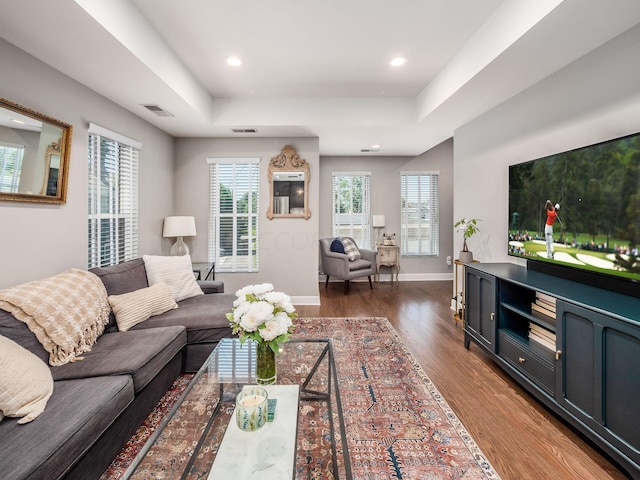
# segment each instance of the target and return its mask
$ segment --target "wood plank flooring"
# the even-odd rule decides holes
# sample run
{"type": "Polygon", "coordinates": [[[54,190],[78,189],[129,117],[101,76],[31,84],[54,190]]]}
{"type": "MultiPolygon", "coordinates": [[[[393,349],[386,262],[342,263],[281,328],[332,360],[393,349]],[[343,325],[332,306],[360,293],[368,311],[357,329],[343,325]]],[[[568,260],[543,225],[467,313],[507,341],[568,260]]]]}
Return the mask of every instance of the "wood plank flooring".
{"type": "Polygon", "coordinates": [[[590,443],[532,397],[509,377],[474,343],[467,351],[463,345],[463,332],[461,326],[455,323],[450,305],[452,282],[448,281],[430,282],[404,282],[397,285],[382,282],[372,290],[367,282],[352,282],[349,294],[344,295],[343,283],[330,283],[327,289],[320,283],[321,306],[296,306],[298,314],[305,317],[337,317],[382,316],[387,317],[408,347],[503,479],[508,480],[578,479],[587,480],[624,479],[629,477],[590,443]]]}

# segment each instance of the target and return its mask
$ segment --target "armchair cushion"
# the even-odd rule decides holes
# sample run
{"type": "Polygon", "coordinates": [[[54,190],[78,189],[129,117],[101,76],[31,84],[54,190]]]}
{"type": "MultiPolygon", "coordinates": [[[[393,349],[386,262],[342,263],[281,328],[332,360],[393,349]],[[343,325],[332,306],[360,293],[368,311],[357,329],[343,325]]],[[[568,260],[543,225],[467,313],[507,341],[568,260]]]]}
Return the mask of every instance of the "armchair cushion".
{"type": "Polygon", "coordinates": [[[355,243],[349,238],[345,237],[341,239],[343,244],[344,250],[349,260],[350,261],[354,261],[360,259],[361,255],[355,243]]]}
{"type": "Polygon", "coordinates": [[[346,253],[342,242],[339,238],[335,238],[331,244],[330,249],[333,252],[345,254],[346,253]]]}

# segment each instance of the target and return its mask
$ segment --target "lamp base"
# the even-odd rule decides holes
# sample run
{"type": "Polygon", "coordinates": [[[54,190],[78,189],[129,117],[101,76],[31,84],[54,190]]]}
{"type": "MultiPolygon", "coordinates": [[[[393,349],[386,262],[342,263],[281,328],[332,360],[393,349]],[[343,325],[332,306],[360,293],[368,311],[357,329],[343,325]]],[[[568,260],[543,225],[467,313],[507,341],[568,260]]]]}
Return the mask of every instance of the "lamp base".
{"type": "Polygon", "coordinates": [[[182,236],[178,236],[176,242],[172,246],[169,253],[172,256],[180,256],[189,255],[189,249],[184,241],[182,236]]]}

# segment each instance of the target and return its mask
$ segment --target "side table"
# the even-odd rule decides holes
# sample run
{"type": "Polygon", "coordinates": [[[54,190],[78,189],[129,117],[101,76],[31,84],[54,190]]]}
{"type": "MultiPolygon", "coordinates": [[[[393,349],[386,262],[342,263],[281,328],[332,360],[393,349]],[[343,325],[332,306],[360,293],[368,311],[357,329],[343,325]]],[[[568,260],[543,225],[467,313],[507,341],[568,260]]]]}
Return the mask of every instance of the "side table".
{"type": "MultiPolygon", "coordinates": [[[[454,319],[457,326],[457,322],[464,323],[464,273],[465,263],[458,259],[454,259],[455,269],[455,294],[456,310],[454,315],[454,319]],[[458,273],[459,267],[462,267],[462,282],[460,291],[458,288],[458,273]]],[[[474,260],[470,263],[479,263],[479,260],[474,260]]]]}
{"type": "Polygon", "coordinates": [[[391,246],[387,245],[377,245],[376,281],[379,285],[379,272],[381,267],[384,266],[391,267],[391,276],[392,284],[394,281],[394,272],[395,274],[395,282],[398,282],[398,277],[400,269],[400,247],[395,245],[391,246]]]}
{"type": "Polygon", "coordinates": [[[215,280],[215,270],[214,272],[215,262],[192,262],[192,270],[196,276],[196,280],[215,280]],[[202,278],[202,274],[203,270],[205,273],[204,278],[202,278]]]}

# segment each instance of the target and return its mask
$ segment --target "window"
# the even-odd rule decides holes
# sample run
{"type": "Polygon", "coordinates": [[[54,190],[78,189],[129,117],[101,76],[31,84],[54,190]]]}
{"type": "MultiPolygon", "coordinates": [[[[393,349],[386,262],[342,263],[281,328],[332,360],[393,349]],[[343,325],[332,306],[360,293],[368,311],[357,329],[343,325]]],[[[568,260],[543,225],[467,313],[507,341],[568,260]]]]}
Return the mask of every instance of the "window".
{"type": "Polygon", "coordinates": [[[333,193],[332,236],[348,236],[353,238],[357,244],[363,248],[371,248],[370,199],[370,187],[371,173],[367,172],[349,173],[333,172],[332,177],[333,193]]]}
{"type": "Polygon", "coordinates": [[[90,123],[89,133],[88,180],[88,268],[111,265],[136,258],[138,254],[138,155],[142,144],[90,123]]]}
{"type": "Polygon", "coordinates": [[[5,193],[18,193],[22,163],[24,152],[24,146],[22,145],[0,144],[0,192],[5,193]]]}
{"type": "Polygon", "coordinates": [[[208,159],[210,192],[209,203],[210,214],[209,227],[209,260],[215,262],[217,272],[258,272],[258,263],[259,159],[255,158],[235,159],[213,159],[208,159]]]}
{"type": "Polygon", "coordinates": [[[401,172],[401,254],[408,256],[413,255],[418,256],[439,256],[439,223],[438,184],[439,172],[401,172]]]}

